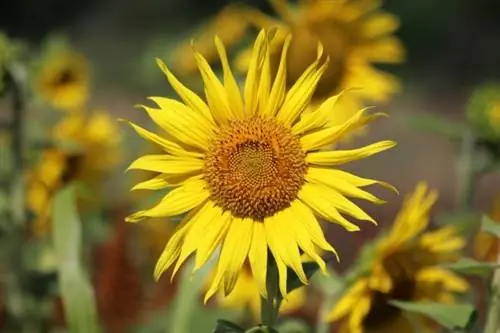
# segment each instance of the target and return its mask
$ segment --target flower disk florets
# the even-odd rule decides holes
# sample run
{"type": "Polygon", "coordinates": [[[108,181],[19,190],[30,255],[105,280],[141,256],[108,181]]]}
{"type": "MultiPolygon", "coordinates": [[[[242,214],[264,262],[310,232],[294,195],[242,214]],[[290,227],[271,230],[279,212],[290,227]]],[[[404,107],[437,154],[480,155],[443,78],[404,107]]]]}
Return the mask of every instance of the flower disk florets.
{"type": "Polygon", "coordinates": [[[205,158],[205,176],[214,202],[225,210],[230,211],[234,216],[262,220],[290,206],[291,202],[297,197],[298,192],[304,183],[304,179],[307,168],[305,160],[305,153],[302,149],[298,138],[288,129],[274,121],[257,117],[249,119],[232,121],[219,130],[218,134],[205,158]]]}

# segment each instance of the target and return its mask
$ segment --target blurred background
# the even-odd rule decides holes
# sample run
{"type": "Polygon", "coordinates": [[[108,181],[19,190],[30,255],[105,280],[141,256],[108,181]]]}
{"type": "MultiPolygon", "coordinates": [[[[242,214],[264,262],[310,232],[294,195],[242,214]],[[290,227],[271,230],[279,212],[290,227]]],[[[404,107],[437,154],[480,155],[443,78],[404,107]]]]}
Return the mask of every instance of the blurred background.
{"type": "MultiPolygon", "coordinates": [[[[464,106],[473,88],[479,84],[500,79],[500,2],[496,0],[429,0],[409,1],[385,0],[382,7],[400,18],[401,26],[397,34],[402,39],[407,51],[407,60],[403,64],[387,67],[390,72],[399,76],[403,84],[403,89],[390,104],[377,108],[389,113],[391,118],[376,123],[365,137],[358,138],[355,145],[388,138],[398,140],[398,146],[391,151],[349,167],[368,178],[381,179],[395,185],[403,195],[410,191],[419,180],[425,180],[440,191],[440,200],[435,209],[436,213],[451,209],[456,205],[456,176],[455,163],[457,147],[442,137],[416,129],[406,116],[416,114],[438,114],[452,122],[462,122],[464,118],[464,106]]],[[[155,68],[154,56],[165,56],[175,46],[193,33],[203,23],[209,20],[230,2],[221,0],[21,0],[15,1],[3,0],[0,12],[0,29],[10,37],[26,40],[37,46],[50,34],[62,33],[68,36],[74,46],[90,60],[93,70],[93,105],[105,105],[115,118],[124,117],[149,126],[141,110],[135,109],[133,105],[144,102],[146,96],[164,95],[171,90],[161,72],[155,68]]],[[[162,308],[173,297],[168,278],[163,278],[154,291],[144,291],[141,285],[150,278],[150,271],[141,269],[141,262],[128,256],[134,249],[129,240],[134,235],[134,227],[123,223],[124,216],[130,213],[128,206],[119,202],[111,214],[115,229],[97,249],[95,285],[101,316],[107,321],[111,331],[122,332],[125,328],[146,318],[151,309],[162,308]]],[[[346,266],[356,255],[361,244],[380,229],[367,225],[362,233],[336,244],[343,258],[340,269],[346,266]]],[[[376,192],[390,203],[382,206],[366,206],[367,211],[384,225],[390,223],[403,198],[384,191],[376,192]]],[[[498,177],[491,175],[481,183],[475,202],[479,209],[489,210],[493,193],[500,184],[498,177]]],[[[241,2],[271,13],[270,5],[264,0],[247,0],[241,2]]],[[[329,230],[331,239],[344,239],[338,235],[344,231],[333,227],[329,230]]],[[[141,148],[129,147],[128,156],[139,156],[141,148]]],[[[127,197],[125,192],[116,195],[127,197]]]]}

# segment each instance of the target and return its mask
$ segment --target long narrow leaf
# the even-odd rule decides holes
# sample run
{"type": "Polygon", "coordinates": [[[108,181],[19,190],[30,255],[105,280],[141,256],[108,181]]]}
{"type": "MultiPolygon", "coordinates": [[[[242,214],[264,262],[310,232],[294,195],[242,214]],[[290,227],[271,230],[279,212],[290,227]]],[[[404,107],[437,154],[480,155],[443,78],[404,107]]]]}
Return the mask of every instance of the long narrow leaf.
{"type": "Polygon", "coordinates": [[[75,186],[69,185],[61,190],[55,197],[53,208],[53,218],[52,233],[57,262],[60,291],[65,311],[65,315],[67,320],[69,331],[73,333],[90,333],[99,332],[97,314],[94,293],[92,287],[85,273],[80,259],[81,251],[81,223],[76,209],[75,186]]]}

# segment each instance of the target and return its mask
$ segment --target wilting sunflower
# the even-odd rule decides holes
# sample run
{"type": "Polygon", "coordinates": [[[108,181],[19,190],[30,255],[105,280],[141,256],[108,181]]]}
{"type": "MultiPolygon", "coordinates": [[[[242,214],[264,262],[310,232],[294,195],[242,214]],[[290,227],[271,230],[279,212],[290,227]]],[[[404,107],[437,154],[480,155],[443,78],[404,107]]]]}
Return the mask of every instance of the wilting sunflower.
{"type": "Polygon", "coordinates": [[[341,333],[383,332],[406,333],[414,332],[401,310],[388,303],[392,299],[404,301],[431,301],[443,303],[455,302],[455,293],[465,292],[468,288],[467,282],[450,271],[437,266],[458,259],[460,250],[465,244],[465,240],[457,235],[453,227],[446,227],[431,231],[425,231],[429,223],[429,212],[438,197],[435,191],[428,193],[426,184],[420,183],[413,194],[406,198],[402,208],[395,220],[392,229],[377,243],[373,254],[374,258],[369,271],[357,279],[344,294],[333,309],[329,317],[330,320],[341,320],[341,333]]]}
{"type": "MultiPolygon", "coordinates": [[[[483,232],[479,232],[476,236],[474,242],[474,251],[475,257],[479,260],[491,262],[497,262],[500,255],[500,239],[497,237],[488,233],[483,232]]],[[[494,201],[493,207],[491,215],[491,219],[497,223],[500,223],[500,197],[496,197],[494,201]]]]}
{"type": "Polygon", "coordinates": [[[167,217],[188,213],[167,244],[157,263],[154,275],[158,279],[162,273],[175,263],[172,278],[189,256],[196,252],[195,270],[203,266],[217,247],[221,246],[215,278],[205,297],[205,301],[222,288],[226,296],[234,289],[244,263],[247,259],[262,296],[266,296],[267,253],[269,249],[278,267],[280,292],[286,296],[287,266],[294,270],[303,283],[307,283],[300,256],[300,249],[311,258],[325,271],[325,263],[318,254],[319,249],[336,254],[333,247],[327,243],[314,214],[345,227],[348,231],[356,231],[360,228],[346,219],[341,213],[363,220],[375,221],[347,197],[361,198],[375,203],[384,202],[360,188],[380,181],[361,178],[333,167],[370,156],[395,146],[394,141],[383,141],[352,150],[318,151],[320,147],[330,144],[356,128],[378,118],[381,114],[367,115],[361,110],[340,126],[332,127],[327,124],[327,115],[335,103],[336,98],[330,98],[314,112],[302,114],[308,106],[316,85],[326,68],[326,63],[321,61],[321,48],[318,48],[318,56],[291,89],[287,90],[285,85],[287,52],[291,39],[287,39],[282,54],[283,60],[275,80],[271,80],[268,40],[266,33],[262,30],[255,41],[253,56],[242,94],[232,74],[222,42],[217,37],[215,41],[223,65],[224,79],[221,83],[200,53],[195,54],[205,87],[207,103],[179,82],[163,62],[157,62],[183,102],[161,97],[152,97],[158,108],[143,107],[152,120],[164,130],[162,137],[134,124],[130,124],[142,137],[158,144],[165,149],[165,154],[143,156],[132,163],[129,168],[160,172],[161,175],[136,185],[133,189],[155,190],[168,187],[174,187],[156,206],[134,213],[126,219],[131,223],[150,217],[167,217]]]}
{"type": "Polygon", "coordinates": [[[55,108],[64,111],[80,111],[84,106],[88,99],[89,93],[89,65],[87,59],[82,55],[72,50],[65,49],[58,52],[50,52],[41,63],[36,76],[35,89],[38,94],[48,103],[55,108]]]}
{"type": "MultiPolygon", "coordinates": [[[[261,312],[261,303],[260,290],[258,285],[253,277],[250,266],[247,261],[245,262],[233,290],[229,295],[225,296],[223,292],[219,292],[217,295],[217,302],[220,306],[237,309],[249,309],[255,321],[260,323],[261,312]]],[[[296,310],[304,305],[306,297],[306,291],[305,287],[300,287],[290,292],[280,306],[280,314],[286,314],[296,310]]]]}
{"type": "MultiPolygon", "coordinates": [[[[245,9],[241,6],[232,4],[225,7],[217,14],[213,20],[203,25],[195,35],[196,45],[197,51],[210,63],[219,60],[217,49],[214,47],[213,40],[216,34],[225,45],[233,45],[239,42],[247,31],[249,24],[245,17],[245,9]]],[[[187,75],[197,72],[197,63],[193,56],[191,41],[183,41],[174,51],[172,57],[173,65],[180,74],[187,75]]]]}
{"type": "MultiPolygon", "coordinates": [[[[246,16],[250,23],[260,28],[276,27],[279,31],[271,46],[271,71],[275,76],[280,62],[280,53],[287,35],[291,33],[293,37],[289,47],[289,55],[286,62],[287,73],[286,84],[288,89],[296,82],[303,72],[315,60],[317,43],[321,42],[324,47],[324,56],[329,57],[330,61],[317,85],[315,92],[312,97],[312,102],[320,103],[329,97],[337,94],[346,89],[354,89],[340,99],[342,106],[336,109],[330,120],[337,126],[348,119],[367,102],[385,102],[400,88],[396,77],[373,67],[372,63],[385,63],[389,64],[402,62],[404,58],[404,49],[398,38],[393,35],[400,25],[397,17],[380,9],[381,1],[363,0],[319,0],[299,1],[298,7],[294,8],[285,0],[271,1],[281,20],[276,19],[258,11],[247,10],[246,16]]],[[[250,50],[242,52],[236,62],[237,68],[244,69],[248,67],[250,50]]]]}
{"type": "Polygon", "coordinates": [[[70,182],[75,180],[84,182],[90,187],[99,185],[99,181],[119,160],[119,150],[120,136],[115,123],[107,113],[101,112],[95,112],[89,115],[80,113],[70,114],[55,126],[52,135],[56,146],[43,151],[40,160],[29,176],[27,187],[27,198],[28,208],[34,216],[33,227],[33,232],[38,235],[44,234],[50,226],[52,200],[57,191],[70,182]]]}

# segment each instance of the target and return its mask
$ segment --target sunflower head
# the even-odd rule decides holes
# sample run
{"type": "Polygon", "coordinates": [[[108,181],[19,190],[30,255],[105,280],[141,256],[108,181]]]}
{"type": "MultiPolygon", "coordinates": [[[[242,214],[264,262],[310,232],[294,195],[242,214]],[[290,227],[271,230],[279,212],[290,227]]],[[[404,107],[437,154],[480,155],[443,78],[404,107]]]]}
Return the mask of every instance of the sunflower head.
{"type": "Polygon", "coordinates": [[[425,231],[429,223],[429,212],[437,197],[436,192],[427,192],[427,185],[420,183],[414,193],[406,199],[389,233],[381,238],[375,246],[373,260],[367,273],[358,277],[343,295],[330,314],[330,320],[342,320],[343,332],[369,332],[393,326],[398,328],[401,332],[413,332],[409,323],[405,321],[400,310],[389,303],[392,300],[411,301],[415,302],[428,301],[447,303],[454,301],[454,292],[465,292],[468,288],[467,282],[450,271],[438,266],[458,259],[460,250],[465,244],[465,240],[456,234],[455,228],[446,227],[431,231],[425,231]]]}
{"type": "MultiPolygon", "coordinates": [[[[163,62],[159,61],[159,65],[183,102],[168,98],[152,97],[157,108],[142,106],[154,122],[164,130],[162,137],[132,123],[132,127],[144,138],[161,146],[166,153],[140,157],[128,168],[159,172],[158,176],[138,184],[133,188],[153,190],[172,188],[156,206],[132,214],[126,221],[136,222],[148,217],[166,217],[186,214],[158,261],[155,273],[156,279],[169,267],[174,266],[172,278],[188,257],[195,254],[195,270],[204,265],[217,248],[221,246],[215,275],[206,294],[206,300],[222,289],[226,297],[233,291],[244,264],[247,260],[261,295],[266,296],[267,260],[269,251],[279,271],[279,284],[281,293],[286,296],[287,267],[292,268],[304,284],[308,281],[301,262],[301,251],[310,257],[325,271],[325,262],[318,253],[322,250],[336,254],[334,248],[326,241],[316,217],[340,224],[351,232],[361,229],[346,219],[345,215],[368,221],[375,221],[347,197],[361,198],[377,204],[382,201],[361,188],[380,182],[359,177],[335,168],[335,166],[367,157],[393,147],[395,142],[383,141],[353,150],[319,151],[320,148],[330,145],[357,128],[378,118],[380,114],[367,115],[365,110],[361,110],[340,126],[329,126],[327,116],[336,103],[336,97],[327,100],[312,112],[306,113],[315,88],[327,66],[322,57],[322,48],[318,47],[317,57],[292,88],[286,89],[286,61],[282,62],[275,77],[271,77],[269,37],[263,29],[257,37],[245,83],[241,91],[229,66],[225,48],[219,38],[214,39],[223,69],[223,81],[219,80],[203,56],[195,51],[195,57],[205,88],[206,94],[204,100],[180,83],[163,62]]],[[[286,59],[288,47],[284,46],[282,57],[286,59]]],[[[288,38],[285,45],[292,41],[288,38]]]]}
{"type": "Polygon", "coordinates": [[[52,135],[54,140],[67,151],[70,157],[67,162],[71,179],[77,179],[92,183],[97,181],[118,163],[120,159],[120,145],[122,137],[115,122],[106,111],[98,110],[88,114],[82,113],[73,113],[66,116],[54,127],[52,135]]]}
{"type": "Polygon", "coordinates": [[[500,140],[500,83],[489,83],[479,87],[473,92],[467,107],[467,117],[479,138],[495,142],[500,140]]]}
{"type": "Polygon", "coordinates": [[[53,107],[62,111],[78,111],[82,109],[87,101],[89,96],[90,67],[87,59],[81,54],[70,48],[65,44],[54,42],[46,46],[45,55],[38,65],[35,80],[35,91],[39,96],[53,107]]]}

